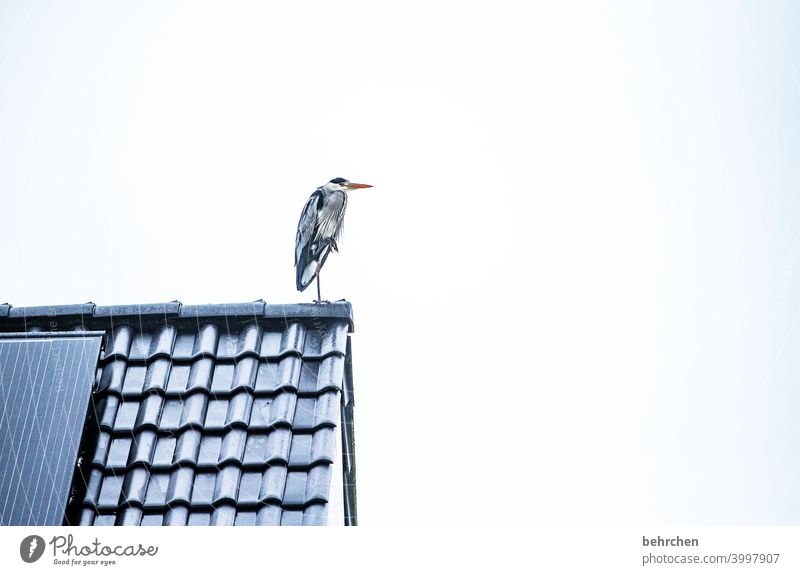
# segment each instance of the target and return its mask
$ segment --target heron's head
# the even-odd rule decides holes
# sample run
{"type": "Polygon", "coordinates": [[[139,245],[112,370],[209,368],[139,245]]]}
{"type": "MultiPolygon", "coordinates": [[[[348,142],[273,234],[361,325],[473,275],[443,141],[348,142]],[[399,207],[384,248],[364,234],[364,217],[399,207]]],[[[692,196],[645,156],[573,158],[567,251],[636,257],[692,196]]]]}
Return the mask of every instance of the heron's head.
{"type": "Polygon", "coordinates": [[[348,191],[361,188],[371,188],[372,186],[367,184],[353,183],[344,178],[334,178],[323,186],[328,192],[341,191],[348,191]]]}

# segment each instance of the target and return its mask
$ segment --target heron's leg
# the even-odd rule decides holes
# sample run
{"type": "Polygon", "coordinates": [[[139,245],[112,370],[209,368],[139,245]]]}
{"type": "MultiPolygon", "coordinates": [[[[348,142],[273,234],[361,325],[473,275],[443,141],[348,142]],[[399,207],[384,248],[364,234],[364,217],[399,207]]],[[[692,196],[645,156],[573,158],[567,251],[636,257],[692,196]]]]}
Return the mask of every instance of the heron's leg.
{"type": "Polygon", "coordinates": [[[318,296],[317,300],[314,301],[314,303],[318,304],[322,304],[324,303],[329,305],[330,301],[321,299],[320,284],[320,274],[318,269],[315,275],[316,275],[316,279],[318,296]]]}

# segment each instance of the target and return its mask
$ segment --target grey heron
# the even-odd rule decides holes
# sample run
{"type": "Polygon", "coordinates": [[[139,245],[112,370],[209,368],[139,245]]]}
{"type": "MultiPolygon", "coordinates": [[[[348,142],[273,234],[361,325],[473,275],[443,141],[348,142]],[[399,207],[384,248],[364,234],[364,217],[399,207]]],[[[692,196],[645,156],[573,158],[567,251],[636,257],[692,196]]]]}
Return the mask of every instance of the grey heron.
{"type": "Polygon", "coordinates": [[[338,252],[338,241],[341,234],[347,202],[347,192],[354,189],[373,187],[371,185],[354,183],[342,178],[334,178],[313,192],[302,211],[298,225],[296,236],[295,261],[297,290],[303,292],[316,277],[317,283],[317,302],[322,302],[319,281],[320,271],[331,250],[338,252]]]}

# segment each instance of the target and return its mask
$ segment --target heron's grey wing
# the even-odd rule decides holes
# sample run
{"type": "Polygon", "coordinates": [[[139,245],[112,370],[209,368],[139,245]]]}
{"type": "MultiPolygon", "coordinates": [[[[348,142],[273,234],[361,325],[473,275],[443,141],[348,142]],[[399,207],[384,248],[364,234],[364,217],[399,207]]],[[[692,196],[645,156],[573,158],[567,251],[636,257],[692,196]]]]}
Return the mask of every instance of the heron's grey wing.
{"type": "Polygon", "coordinates": [[[302,286],[301,277],[310,260],[309,256],[310,248],[316,232],[317,224],[318,207],[321,193],[316,190],[311,196],[303,209],[298,225],[296,237],[295,260],[298,290],[302,290],[305,286],[302,286]]]}
{"type": "Polygon", "coordinates": [[[320,195],[318,192],[314,192],[305,205],[302,211],[297,230],[296,238],[295,265],[297,266],[302,256],[303,251],[307,249],[315,234],[317,223],[318,206],[320,195]]]}

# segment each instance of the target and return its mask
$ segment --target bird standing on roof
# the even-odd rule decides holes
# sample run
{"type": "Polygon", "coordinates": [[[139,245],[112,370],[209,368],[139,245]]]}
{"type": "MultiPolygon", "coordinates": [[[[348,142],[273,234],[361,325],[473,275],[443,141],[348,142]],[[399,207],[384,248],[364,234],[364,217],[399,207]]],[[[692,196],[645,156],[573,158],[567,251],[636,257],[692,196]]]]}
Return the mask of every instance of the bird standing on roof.
{"type": "Polygon", "coordinates": [[[316,277],[317,283],[317,303],[322,302],[321,297],[319,277],[321,268],[325,262],[331,250],[339,252],[337,242],[340,238],[347,201],[347,192],[354,189],[373,187],[371,185],[354,183],[342,178],[335,178],[314,191],[302,211],[297,230],[295,255],[296,281],[297,290],[303,292],[316,277]]]}

